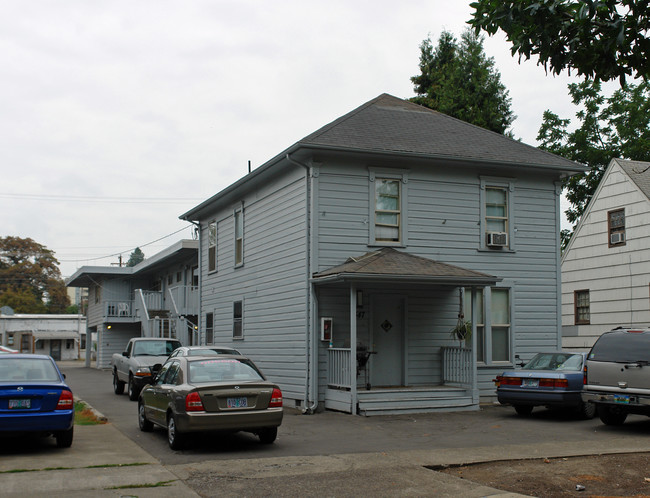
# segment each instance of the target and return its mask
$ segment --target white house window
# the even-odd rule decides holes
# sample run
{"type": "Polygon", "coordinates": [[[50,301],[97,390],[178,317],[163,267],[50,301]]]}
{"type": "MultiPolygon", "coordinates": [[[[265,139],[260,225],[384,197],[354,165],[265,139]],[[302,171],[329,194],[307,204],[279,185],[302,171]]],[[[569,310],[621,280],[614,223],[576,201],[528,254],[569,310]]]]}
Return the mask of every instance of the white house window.
{"type": "Polygon", "coordinates": [[[608,243],[609,247],[621,245],[625,245],[626,238],[625,223],[625,209],[618,209],[608,212],[608,243]]]}
{"type": "Polygon", "coordinates": [[[216,271],[216,263],[217,235],[217,222],[211,222],[208,226],[208,271],[211,272],[216,271]]]}
{"type": "Polygon", "coordinates": [[[243,213],[242,209],[237,209],[234,214],[235,232],[235,266],[243,265],[243,235],[244,231],[243,220],[243,213]]]}
{"type": "Polygon", "coordinates": [[[206,313],[205,344],[210,345],[214,343],[214,339],[213,318],[213,313],[209,312],[211,313],[206,313]]]}
{"type": "Polygon", "coordinates": [[[233,339],[243,339],[243,305],[242,301],[235,301],[233,304],[233,339]]]}
{"type": "Polygon", "coordinates": [[[506,233],[508,230],[508,208],[507,189],[500,187],[486,187],[486,229],[488,233],[506,233]]]}
{"type": "MultiPolygon", "coordinates": [[[[475,289],[475,297],[477,304],[476,329],[477,335],[476,339],[477,357],[477,362],[485,362],[485,325],[483,299],[483,289],[475,289]]],[[[466,288],[464,296],[464,317],[466,321],[472,321],[472,303],[471,299],[472,293],[472,288],[466,288]]]]}
{"type": "Polygon", "coordinates": [[[383,179],[377,178],[375,181],[375,240],[378,242],[400,242],[400,224],[401,218],[400,181],[392,179],[383,179]]]}
{"type": "Polygon", "coordinates": [[[492,362],[506,362],[510,360],[510,301],[508,289],[492,288],[491,291],[491,358],[492,362]]]}

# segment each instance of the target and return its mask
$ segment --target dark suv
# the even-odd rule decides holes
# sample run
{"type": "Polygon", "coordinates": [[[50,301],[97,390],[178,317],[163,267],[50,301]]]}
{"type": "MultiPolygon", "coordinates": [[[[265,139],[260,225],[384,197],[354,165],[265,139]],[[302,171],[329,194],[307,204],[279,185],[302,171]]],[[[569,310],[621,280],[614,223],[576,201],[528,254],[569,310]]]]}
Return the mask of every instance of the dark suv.
{"type": "Polygon", "coordinates": [[[599,416],[602,422],[609,425],[621,425],[630,413],[650,416],[650,329],[635,329],[627,327],[619,327],[603,334],[596,342],[589,353],[585,366],[585,377],[581,400],[596,404],[599,416]]]}

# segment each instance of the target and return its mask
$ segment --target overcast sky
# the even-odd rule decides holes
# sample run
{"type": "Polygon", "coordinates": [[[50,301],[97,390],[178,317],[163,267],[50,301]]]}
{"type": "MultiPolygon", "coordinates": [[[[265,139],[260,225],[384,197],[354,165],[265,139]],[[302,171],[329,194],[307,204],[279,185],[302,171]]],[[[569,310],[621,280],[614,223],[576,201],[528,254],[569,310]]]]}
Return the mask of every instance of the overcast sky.
{"type": "MultiPolygon", "coordinates": [[[[234,0],[26,1],[0,0],[0,152],[2,158],[0,234],[31,238],[54,251],[65,277],[82,266],[117,263],[120,251],[125,261],[137,245],[149,257],[180,239],[192,236],[189,227],[177,217],[247,173],[249,159],[254,168],[320,127],[384,92],[406,99],[414,95],[410,77],[418,73],[419,45],[429,35],[435,44],[443,28],[459,36],[470,17],[469,1],[429,0],[234,0]]],[[[493,57],[512,98],[515,136],[534,146],[543,111],[549,108],[566,118],[575,114],[567,94],[568,77],[552,77],[532,61],[520,65],[510,56],[510,48],[501,35],[485,40],[486,55],[493,57]]]]}

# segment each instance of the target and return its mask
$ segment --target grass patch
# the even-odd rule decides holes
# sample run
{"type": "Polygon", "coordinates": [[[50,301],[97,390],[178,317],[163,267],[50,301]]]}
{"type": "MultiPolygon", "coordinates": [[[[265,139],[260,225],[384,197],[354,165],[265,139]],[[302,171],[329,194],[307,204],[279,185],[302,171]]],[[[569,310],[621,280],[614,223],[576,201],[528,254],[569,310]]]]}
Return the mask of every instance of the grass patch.
{"type": "MultiPolygon", "coordinates": [[[[0,474],[22,473],[29,472],[49,471],[62,470],[73,470],[79,467],[45,467],[47,468],[33,469],[17,469],[2,471],[0,471],[0,474]]],[[[87,469],[103,468],[122,467],[139,466],[150,465],[149,463],[141,462],[135,462],[137,463],[117,464],[93,465],[80,468],[87,469]]]]}
{"type": "Polygon", "coordinates": [[[175,480],[171,480],[167,481],[160,481],[156,483],[144,484],[124,485],[105,488],[103,489],[107,490],[131,489],[145,488],[149,488],[164,487],[171,485],[170,484],[177,481],[175,480]]]}
{"type": "Polygon", "coordinates": [[[75,425],[93,425],[104,424],[107,422],[104,420],[100,420],[96,415],[94,411],[84,402],[79,400],[80,401],[75,401],[75,419],[74,421],[75,425]]]}

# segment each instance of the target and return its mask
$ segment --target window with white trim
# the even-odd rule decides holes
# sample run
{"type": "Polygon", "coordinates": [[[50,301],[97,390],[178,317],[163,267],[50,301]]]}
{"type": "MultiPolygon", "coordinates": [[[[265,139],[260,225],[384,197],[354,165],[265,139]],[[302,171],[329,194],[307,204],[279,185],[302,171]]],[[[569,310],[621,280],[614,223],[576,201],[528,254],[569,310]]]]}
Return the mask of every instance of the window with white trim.
{"type": "Polygon", "coordinates": [[[607,213],[608,217],[608,246],[611,247],[621,245],[625,245],[626,238],[625,219],[625,212],[624,207],[620,209],[612,210],[607,213]]]}
{"type": "Polygon", "coordinates": [[[243,301],[235,301],[233,304],[233,339],[243,339],[243,301]]]}
{"type": "Polygon", "coordinates": [[[369,170],[370,189],[369,208],[369,245],[390,246],[405,246],[407,242],[407,223],[406,208],[407,204],[406,193],[408,170],[376,168],[372,167],[369,170]]]}
{"type": "Polygon", "coordinates": [[[514,181],[506,179],[482,177],[480,189],[480,220],[481,234],[480,248],[486,250],[514,250],[514,230],[513,215],[514,181]]]}
{"type": "MultiPolygon", "coordinates": [[[[478,362],[485,362],[485,330],[483,289],[475,289],[475,297],[477,304],[476,331],[477,335],[476,339],[477,359],[478,362]]],[[[471,323],[472,319],[472,288],[466,288],[464,296],[464,319],[471,323]]]]}
{"type": "MultiPolygon", "coordinates": [[[[490,321],[486,325],[486,293],[481,289],[475,289],[475,298],[477,302],[476,330],[477,334],[476,343],[477,361],[482,363],[489,364],[503,362],[510,362],[511,352],[511,326],[510,289],[493,287],[488,289],[490,306],[489,313],[490,321]]],[[[464,309],[465,320],[472,321],[471,306],[471,288],[465,288],[464,309]]]]}
{"type": "Polygon", "coordinates": [[[208,312],[210,313],[206,313],[206,319],[205,324],[206,322],[205,333],[205,344],[208,345],[214,344],[213,312],[208,312]]]}
{"type": "Polygon", "coordinates": [[[216,271],[217,267],[217,225],[216,220],[208,224],[208,272],[216,271]]]}
{"type": "Polygon", "coordinates": [[[243,209],[239,208],[234,212],[235,250],[235,266],[239,266],[243,265],[243,242],[244,230],[243,209]]]}

